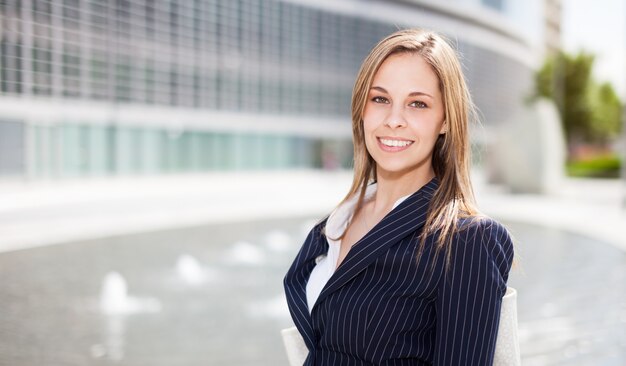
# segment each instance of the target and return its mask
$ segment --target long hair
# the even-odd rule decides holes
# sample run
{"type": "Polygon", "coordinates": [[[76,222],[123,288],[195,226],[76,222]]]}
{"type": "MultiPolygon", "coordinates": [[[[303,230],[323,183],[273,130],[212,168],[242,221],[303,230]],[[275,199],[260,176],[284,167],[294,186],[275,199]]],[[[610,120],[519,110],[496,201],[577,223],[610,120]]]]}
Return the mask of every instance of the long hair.
{"type": "MultiPolygon", "coordinates": [[[[432,68],[439,80],[439,87],[443,97],[444,117],[447,124],[447,131],[439,136],[435,143],[432,159],[433,168],[440,185],[434,194],[428,209],[426,222],[420,238],[420,244],[417,256],[418,261],[424,250],[424,244],[428,234],[439,233],[435,246],[437,255],[443,249],[447,254],[445,263],[449,263],[449,248],[454,233],[462,229],[457,223],[459,218],[467,218],[478,219],[482,216],[476,207],[475,198],[469,174],[470,167],[469,124],[477,115],[456,53],[447,41],[440,35],[434,32],[421,29],[404,29],[396,32],[381,40],[371,51],[362,64],[354,84],[351,107],[354,154],[354,173],[352,185],[348,193],[339,205],[358,193],[356,211],[361,210],[367,185],[376,178],[376,163],[367,151],[363,127],[363,115],[372,81],[380,66],[389,56],[400,53],[412,53],[420,55],[432,68]]],[[[345,237],[345,232],[338,239],[345,237]]]]}

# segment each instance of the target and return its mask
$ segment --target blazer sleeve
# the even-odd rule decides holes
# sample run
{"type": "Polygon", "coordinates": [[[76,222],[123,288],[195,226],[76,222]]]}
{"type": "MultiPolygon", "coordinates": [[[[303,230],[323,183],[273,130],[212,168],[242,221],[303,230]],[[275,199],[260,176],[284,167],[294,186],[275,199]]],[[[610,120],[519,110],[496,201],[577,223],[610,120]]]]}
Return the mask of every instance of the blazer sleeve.
{"type": "Polygon", "coordinates": [[[456,234],[451,248],[449,266],[440,280],[437,291],[436,308],[437,319],[436,324],[435,365],[492,365],[493,361],[502,300],[506,290],[506,285],[513,258],[513,244],[508,232],[501,224],[490,218],[484,218],[475,222],[456,234]]]}

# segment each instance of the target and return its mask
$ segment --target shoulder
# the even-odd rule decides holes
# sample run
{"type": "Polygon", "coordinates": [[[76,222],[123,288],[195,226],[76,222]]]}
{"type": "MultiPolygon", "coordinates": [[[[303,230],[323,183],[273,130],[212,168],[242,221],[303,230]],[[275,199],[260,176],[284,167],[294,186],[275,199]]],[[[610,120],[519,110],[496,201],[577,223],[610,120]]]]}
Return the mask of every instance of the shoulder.
{"type": "Polygon", "coordinates": [[[460,218],[457,222],[456,240],[460,239],[464,242],[470,242],[476,245],[481,244],[491,246],[513,247],[511,235],[505,226],[496,220],[488,216],[481,215],[464,218],[460,218]]]}
{"type": "Polygon", "coordinates": [[[309,230],[305,240],[302,246],[306,246],[307,244],[326,237],[326,226],[329,216],[330,215],[326,215],[314,223],[312,227],[309,230]]]}
{"type": "Polygon", "coordinates": [[[457,263],[461,261],[482,262],[486,261],[497,268],[502,276],[506,279],[509,271],[512,265],[514,254],[514,247],[512,238],[506,227],[495,219],[483,215],[459,219],[457,226],[457,231],[451,244],[451,260],[457,263]]]}

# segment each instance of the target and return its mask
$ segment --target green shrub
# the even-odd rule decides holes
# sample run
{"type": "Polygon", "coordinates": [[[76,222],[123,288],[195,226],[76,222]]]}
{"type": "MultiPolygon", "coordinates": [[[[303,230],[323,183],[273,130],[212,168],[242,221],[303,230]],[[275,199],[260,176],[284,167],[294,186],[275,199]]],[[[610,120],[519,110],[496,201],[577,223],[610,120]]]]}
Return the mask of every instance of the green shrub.
{"type": "Polygon", "coordinates": [[[566,166],[567,173],[569,176],[578,177],[606,178],[618,178],[620,175],[620,171],[621,163],[620,158],[616,155],[608,155],[604,156],[600,156],[589,159],[573,161],[568,162],[566,166]]]}

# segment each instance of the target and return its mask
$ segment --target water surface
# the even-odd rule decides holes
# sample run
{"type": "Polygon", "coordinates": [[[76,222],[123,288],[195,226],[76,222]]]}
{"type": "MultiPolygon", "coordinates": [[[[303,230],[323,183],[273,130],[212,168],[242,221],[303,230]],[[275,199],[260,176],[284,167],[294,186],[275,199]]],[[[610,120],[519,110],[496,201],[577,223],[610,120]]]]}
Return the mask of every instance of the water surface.
{"type": "MultiPolygon", "coordinates": [[[[314,220],[306,217],[192,228],[86,241],[0,254],[0,364],[15,366],[48,365],[177,365],[287,365],[278,330],[292,325],[283,295],[282,278],[314,220]],[[121,311],[109,311],[101,305],[104,278],[112,273],[118,273],[126,282],[127,294],[121,311]]],[[[565,232],[527,225],[507,224],[518,242],[519,266],[511,275],[510,284],[518,289],[520,337],[524,365],[626,365],[626,254],[609,245],[565,232]]]]}

